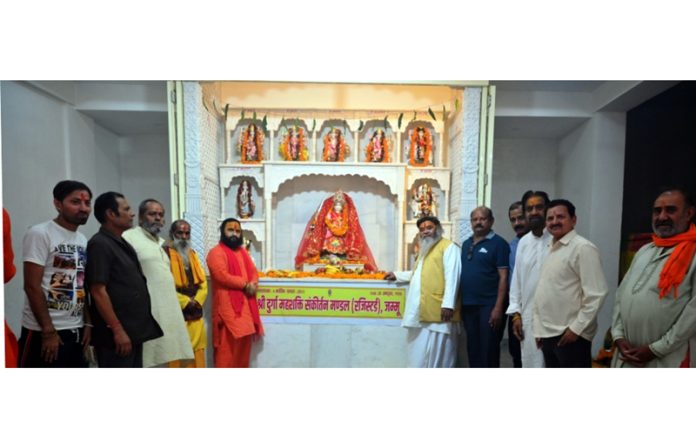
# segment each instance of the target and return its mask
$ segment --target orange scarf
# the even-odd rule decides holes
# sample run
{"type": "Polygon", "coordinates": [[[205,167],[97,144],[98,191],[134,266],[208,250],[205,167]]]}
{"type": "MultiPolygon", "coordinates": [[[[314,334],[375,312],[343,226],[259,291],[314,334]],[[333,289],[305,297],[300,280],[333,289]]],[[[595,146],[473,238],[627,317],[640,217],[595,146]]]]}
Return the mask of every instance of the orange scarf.
{"type": "MultiPolygon", "coordinates": [[[[177,250],[173,248],[169,248],[170,261],[171,261],[172,272],[175,282],[177,288],[185,287],[189,286],[184,264],[177,250]]],[[[189,250],[189,261],[193,275],[194,285],[202,284],[206,277],[196,253],[193,250],[189,250]]]]}
{"type": "Polygon", "coordinates": [[[692,223],[687,231],[669,238],[660,238],[655,235],[652,236],[654,244],[658,247],[676,247],[665,264],[660,274],[658,285],[660,291],[659,295],[660,299],[667,295],[672,288],[674,289],[674,297],[677,298],[678,294],[678,287],[683,280],[690,266],[693,257],[696,252],[696,226],[692,223]]]}

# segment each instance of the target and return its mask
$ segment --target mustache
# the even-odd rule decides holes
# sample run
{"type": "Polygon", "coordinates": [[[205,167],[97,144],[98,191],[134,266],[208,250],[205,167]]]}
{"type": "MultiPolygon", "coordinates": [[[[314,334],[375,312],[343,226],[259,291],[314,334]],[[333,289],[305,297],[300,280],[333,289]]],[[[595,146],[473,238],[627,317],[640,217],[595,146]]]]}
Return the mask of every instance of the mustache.
{"type": "Polygon", "coordinates": [[[514,230],[520,230],[524,229],[524,225],[520,224],[513,227],[514,230]]]}
{"type": "Polygon", "coordinates": [[[672,220],[671,219],[668,219],[664,220],[659,220],[655,221],[655,226],[673,226],[674,224],[672,220]]]}

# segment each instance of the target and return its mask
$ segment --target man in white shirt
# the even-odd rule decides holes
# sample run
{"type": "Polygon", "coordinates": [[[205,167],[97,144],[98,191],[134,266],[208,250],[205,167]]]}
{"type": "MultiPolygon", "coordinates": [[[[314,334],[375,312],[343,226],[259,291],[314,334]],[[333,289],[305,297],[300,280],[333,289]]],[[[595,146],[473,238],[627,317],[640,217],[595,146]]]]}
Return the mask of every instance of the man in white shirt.
{"type": "Polygon", "coordinates": [[[82,351],[89,345],[91,334],[91,324],[84,317],[85,292],[84,280],[87,238],[77,228],[86,223],[91,211],[92,192],[83,182],[65,180],[57,183],[53,190],[54,202],[58,215],[55,219],[30,227],[23,239],[24,285],[26,297],[22,320],[22,329],[19,344],[18,367],[88,367],[82,351]]]}
{"type": "Polygon", "coordinates": [[[591,242],[577,234],[574,229],[576,222],[575,207],[569,200],[557,199],[549,203],[546,218],[546,227],[553,238],[551,248],[542,267],[539,280],[534,297],[533,330],[538,346],[542,349],[546,367],[591,367],[591,342],[597,330],[597,315],[608,290],[597,247],[591,242]]]}
{"type": "Polygon", "coordinates": [[[421,217],[417,222],[419,231],[420,247],[415,270],[390,273],[384,279],[409,282],[402,326],[408,328],[408,367],[455,367],[460,326],[459,304],[456,296],[461,270],[461,256],[459,247],[448,239],[442,237],[443,230],[439,220],[433,216],[421,217]]]}
{"type": "Polygon", "coordinates": [[[135,250],[147,281],[148,292],[151,298],[152,314],[164,333],[162,337],[144,342],[143,347],[143,367],[166,366],[173,361],[194,359],[194,355],[176,292],[175,282],[171,272],[170,261],[162,246],[165,240],[158,236],[164,224],[164,209],[161,203],[153,199],[146,199],[139,205],[139,226],[133,228],[124,232],[122,236],[135,250]]]}
{"type": "Polygon", "coordinates": [[[528,226],[530,231],[520,239],[517,249],[516,259],[510,287],[510,302],[506,313],[512,318],[512,331],[515,337],[521,341],[521,351],[522,367],[544,367],[544,360],[542,352],[531,335],[533,308],[533,298],[539,278],[541,267],[549,251],[552,237],[545,227],[546,210],[549,200],[547,193],[540,191],[527,191],[522,199],[522,203],[528,226]],[[529,333],[526,338],[525,331],[529,333]]]}

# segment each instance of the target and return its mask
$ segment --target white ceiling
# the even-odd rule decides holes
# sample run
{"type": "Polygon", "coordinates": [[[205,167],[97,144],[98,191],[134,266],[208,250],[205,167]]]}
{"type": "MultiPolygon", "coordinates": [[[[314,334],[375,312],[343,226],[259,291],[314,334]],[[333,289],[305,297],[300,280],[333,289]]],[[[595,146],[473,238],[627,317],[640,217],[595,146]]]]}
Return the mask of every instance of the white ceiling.
{"type": "Polygon", "coordinates": [[[557,92],[577,92],[590,93],[595,91],[605,81],[511,81],[498,80],[500,81],[490,81],[490,85],[495,85],[498,90],[509,91],[534,91],[557,92]]]}
{"type": "MultiPolygon", "coordinates": [[[[130,91],[148,101],[161,103],[146,110],[138,110],[138,107],[104,107],[105,102],[99,99],[92,101],[87,94],[87,101],[77,93],[73,102],[79,111],[93,118],[98,124],[120,136],[167,133],[168,119],[166,108],[166,83],[162,81],[128,81],[94,82],[83,81],[74,83],[75,92],[102,92],[106,87],[136,104],[136,100],[127,97],[130,91]]],[[[612,89],[616,90],[627,82],[616,81],[566,80],[561,81],[495,80],[489,83],[496,86],[496,104],[502,104],[506,95],[527,95],[531,98],[543,96],[568,94],[568,98],[590,97],[605,110],[627,110],[676,83],[650,82],[637,83],[632,95],[627,90],[611,97],[612,89]],[[605,97],[611,98],[611,104],[596,100],[605,97]]],[[[527,109],[511,115],[499,113],[496,109],[495,130],[495,138],[556,139],[562,138],[589,118],[594,109],[581,114],[573,114],[553,116],[553,114],[538,114],[538,105],[533,103],[527,109]]],[[[61,87],[64,97],[67,90],[65,85],[73,83],[63,83],[55,85],[54,90],[61,87]]],[[[113,104],[117,104],[117,98],[108,98],[113,104]]]]}
{"type": "Polygon", "coordinates": [[[120,136],[144,135],[157,134],[166,134],[168,131],[168,116],[167,112],[146,111],[126,111],[104,110],[90,110],[80,109],[79,111],[93,118],[96,123],[110,131],[120,136]]]}

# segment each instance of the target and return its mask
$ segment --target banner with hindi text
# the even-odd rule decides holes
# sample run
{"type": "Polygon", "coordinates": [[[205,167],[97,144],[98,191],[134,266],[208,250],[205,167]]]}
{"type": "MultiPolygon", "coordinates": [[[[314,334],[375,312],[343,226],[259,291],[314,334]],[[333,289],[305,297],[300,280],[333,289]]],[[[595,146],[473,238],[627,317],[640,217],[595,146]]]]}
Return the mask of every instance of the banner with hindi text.
{"type": "Polygon", "coordinates": [[[405,303],[405,289],[378,285],[371,287],[338,287],[334,284],[323,286],[310,285],[306,286],[296,283],[287,284],[260,284],[257,293],[257,299],[260,315],[267,317],[313,317],[338,318],[401,319],[405,303]]]}

